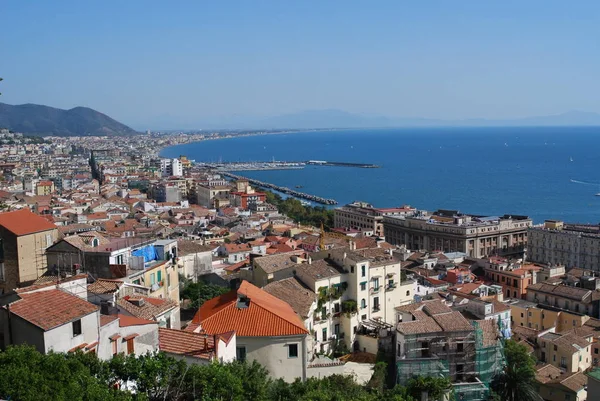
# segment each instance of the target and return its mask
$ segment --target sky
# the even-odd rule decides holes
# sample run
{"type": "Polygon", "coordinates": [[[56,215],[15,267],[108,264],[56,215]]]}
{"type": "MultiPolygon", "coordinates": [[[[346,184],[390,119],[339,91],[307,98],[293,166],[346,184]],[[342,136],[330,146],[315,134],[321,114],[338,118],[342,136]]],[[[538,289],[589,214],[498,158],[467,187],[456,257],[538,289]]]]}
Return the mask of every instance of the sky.
{"type": "Polygon", "coordinates": [[[88,106],[139,129],[163,122],[191,123],[249,116],[273,116],[310,110],[335,109],[372,116],[449,119],[482,118],[500,119],[563,113],[572,110],[600,112],[600,1],[478,1],[311,1],[134,1],[35,1],[3,0],[0,4],[2,31],[0,35],[0,82],[1,101],[10,104],[34,103],[63,108],[88,106]]]}

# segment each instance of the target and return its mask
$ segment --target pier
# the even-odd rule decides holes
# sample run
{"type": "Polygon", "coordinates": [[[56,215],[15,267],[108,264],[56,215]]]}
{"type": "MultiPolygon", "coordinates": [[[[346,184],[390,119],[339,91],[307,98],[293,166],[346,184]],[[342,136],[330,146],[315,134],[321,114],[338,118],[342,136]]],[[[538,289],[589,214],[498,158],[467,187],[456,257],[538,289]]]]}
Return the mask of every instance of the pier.
{"type": "Polygon", "coordinates": [[[289,187],[278,186],[274,184],[264,182],[254,179],[241,176],[228,172],[221,172],[224,176],[235,179],[243,179],[258,187],[275,190],[285,194],[296,198],[305,199],[313,202],[322,204],[327,205],[336,205],[339,203],[333,199],[329,199],[313,195],[290,189],[289,187]]]}
{"type": "Polygon", "coordinates": [[[361,163],[341,162],[312,160],[306,161],[274,161],[233,162],[203,163],[198,163],[198,166],[202,167],[213,168],[222,171],[249,171],[272,170],[279,170],[302,169],[309,165],[314,166],[332,166],[343,167],[366,168],[380,168],[380,165],[361,163]]]}

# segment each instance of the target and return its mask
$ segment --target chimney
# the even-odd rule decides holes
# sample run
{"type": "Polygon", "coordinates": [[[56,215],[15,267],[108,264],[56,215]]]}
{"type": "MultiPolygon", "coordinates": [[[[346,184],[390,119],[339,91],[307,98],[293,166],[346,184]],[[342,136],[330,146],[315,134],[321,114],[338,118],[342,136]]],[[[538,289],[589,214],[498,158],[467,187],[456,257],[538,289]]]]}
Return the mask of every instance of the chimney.
{"type": "Polygon", "coordinates": [[[349,249],[353,251],[356,250],[356,245],[355,241],[351,240],[349,242],[349,249]]]}
{"type": "Polygon", "coordinates": [[[312,258],[309,254],[308,256],[308,260],[307,258],[308,262],[309,265],[312,264],[312,258]]]}

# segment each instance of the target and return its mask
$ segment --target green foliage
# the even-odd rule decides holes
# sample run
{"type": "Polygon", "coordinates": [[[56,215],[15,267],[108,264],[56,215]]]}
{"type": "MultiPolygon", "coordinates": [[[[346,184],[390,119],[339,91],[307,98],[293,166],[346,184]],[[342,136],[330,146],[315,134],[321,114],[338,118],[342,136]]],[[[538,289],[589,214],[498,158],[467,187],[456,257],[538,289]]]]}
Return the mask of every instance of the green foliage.
{"type": "Polygon", "coordinates": [[[43,400],[128,400],[132,399],[130,395],[111,388],[108,381],[104,381],[96,375],[101,372],[100,363],[95,357],[81,354],[65,354],[51,353],[43,356],[32,347],[20,346],[22,347],[10,347],[5,351],[0,353],[0,368],[2,372],[0,376],[0,398],[28,401],[43,400]]]}
{"type": "Polygon", "coordinates": [[[388,390],[385,385],[386,363],[377,363],[371,380],[367,386],[358,385],[351,376],[333,375],[322,379],[310,378],[304,382],[298,379],[292,383],[270,379],[267,370],[256,362],[248,363],[237,362],[222,364],[216,363],[205,365],[188,364],[160,353],[136,357],[119,355],[108,361],[101,361],[91,354],[40,354],[31,346],[13,346],[0,353],[0,397],[26,401],[49,400],[85,400],[100,401],[109,400],[156,401],[163,400],[184,401],[191,400],[214,401],[342,401],[346,400],[369,401],[417,401],[406,388],[398,386],[388,390]]]}
{"type": "Polygon", "coordinates": [[[348,316],[352,314],[357,313],[358,310],[357,301],[352,299],[348,299],[350,300],[343,301],[341,305],[342,311],[344,313],[348,316]]]}
{"type": "Polygon", "coordinates": [[[320,206],[303,206],[299,200],[294,198],[289,197],[284,200],[280,195],[266,190],[266,201],[271,204],[277,206],[278,210],[300,224],[309,225],[319,227],[322,222],[325,228],[333,228],[333,210],[320,206]]]}
{"type": "Polygon", "coordinates": [[[182,299],[186,299],[191,301],[191,308],[198,308],[206,301],[228,292],[229,288],[199,281],[196,284],[188,280],[184,285],[181,295],[182,299]]]}
{"type": "Polygon", "coordinates": [[[441,399],[445,393],[451,390],[452,386],[450,381],[448,378],[440,377],[428,377],[420,376],[410,379],[407,385],[407,390],[408,394],[416,399],[420,399],[422,391],[427,391],[429,394],[429,398],[434,400],[441,399]]]}
{"type": "Polygon", "coordinates": [[[505,347],[506,366],[502,373],[496,376],[491,385],[494,392],[502,399],[508,401],[541,401],[541,398],[535,389],[535,358],[530,355],[526,346],[520,344],[513,340],[506,340],[505,347]]]}

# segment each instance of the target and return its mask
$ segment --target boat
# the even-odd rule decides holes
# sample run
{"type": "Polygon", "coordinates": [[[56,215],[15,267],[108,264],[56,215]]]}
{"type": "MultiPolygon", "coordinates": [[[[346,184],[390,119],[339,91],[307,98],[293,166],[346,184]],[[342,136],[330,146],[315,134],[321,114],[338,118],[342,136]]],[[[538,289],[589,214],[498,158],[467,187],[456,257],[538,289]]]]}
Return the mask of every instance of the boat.
{"type": "Polygon", "coordinates": [[[304,187],[301,185],[297,185],[294,187],[299,189],[304,187]]]}
{"type": "Polygon", "coordinates": [[[574,161],[572,157],[570,157],[570,162],[573,162],[574,161]]]}
{"type": "Polygon", "coordinates": [[[600,196],[600,193],[596,193],[595,196],[600,196]]]}

